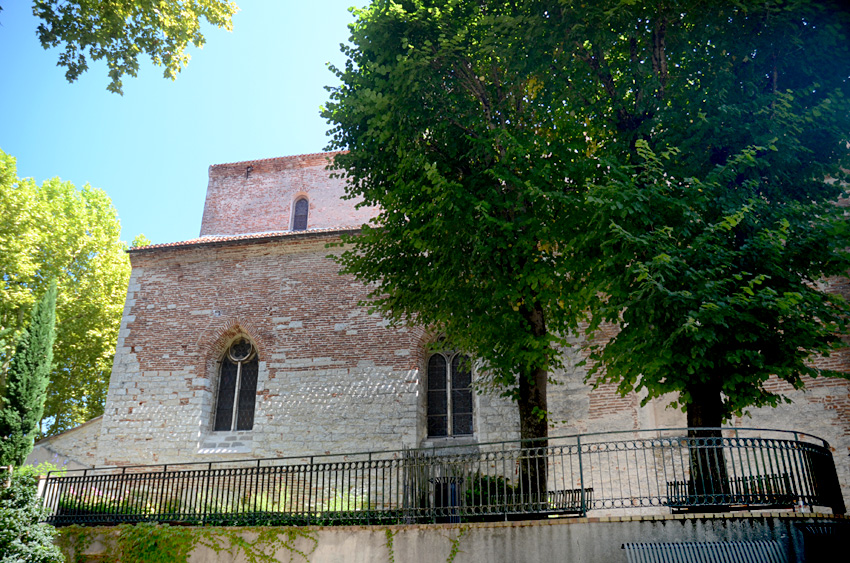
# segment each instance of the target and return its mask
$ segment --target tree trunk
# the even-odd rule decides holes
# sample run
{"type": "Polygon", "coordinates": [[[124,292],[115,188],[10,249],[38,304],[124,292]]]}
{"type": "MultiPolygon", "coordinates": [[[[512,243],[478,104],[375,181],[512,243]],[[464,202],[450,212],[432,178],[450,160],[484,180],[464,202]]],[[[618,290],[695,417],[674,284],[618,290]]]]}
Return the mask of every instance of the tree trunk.
{"type": "Polygon", "coordinates": [[[711,383],[697,383],[688,387],[692,402],[687,405],[687,420],[691,479],[689,485],[689,494],[693,497],[692,504],[721,506],[729,503],[730,486],[723,448],[720,428],[723,421],[723,407],[719,385],[711,383]]]}
{"type": "MultiPolygon", "coordinates": [[[[522,442],[522,453],[519,460],[519,489],[532,504],[528,509],[537,511],[548,502],[547,493],[547,455],[548,439],[547,393],[548,371],[545,367],[538,367],[529,372],[519,374],[518,406],[520,418],[520,435],[522,442]]],[[[530,326],[535,337],[544,336],[546,331],[542,307],[536,305],[533,309],[529,309],[524,315],[530,326]]]]}

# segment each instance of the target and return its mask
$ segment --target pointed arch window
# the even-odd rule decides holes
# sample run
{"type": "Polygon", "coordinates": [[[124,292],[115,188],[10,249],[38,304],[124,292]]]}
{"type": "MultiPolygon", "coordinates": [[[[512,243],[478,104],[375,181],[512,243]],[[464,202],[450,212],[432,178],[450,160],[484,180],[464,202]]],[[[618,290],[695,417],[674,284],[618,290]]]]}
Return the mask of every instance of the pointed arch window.
{"type": "Polygon", "coordinates": [[[299,231],[306,230],[309,210],[309,203],[307,198],[303,197],[298,199],[295,203],[293,217],[293,225],[292,229],[295,231],[299,231]]]}
{"type": "Polygon", "coordinates": [[[448,437],[473,435],[472,367],[471,358],[461,353],[438,352],[432,355],[428,361],[427,382],[427,431],[429,437],[448,437]]]}
{"type": "Polygon", "coordinates": [[[220,374],[214,426],[214,431],[250,430],[253,428],[258,372],[258,360],[256,351],[252,343],[245,338],[238,338],[228,349],[220,363],[220,374]]]}

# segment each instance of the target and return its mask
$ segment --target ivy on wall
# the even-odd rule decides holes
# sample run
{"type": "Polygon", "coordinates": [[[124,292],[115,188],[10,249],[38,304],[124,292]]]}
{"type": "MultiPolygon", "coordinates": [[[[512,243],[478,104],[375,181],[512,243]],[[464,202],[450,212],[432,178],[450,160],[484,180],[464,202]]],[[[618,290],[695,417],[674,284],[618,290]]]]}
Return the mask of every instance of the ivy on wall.
{"type": "Polygon", "coordinates": [[[165,524],[140,523],[135,525],[123,524],[113,528],[70,526],[61,529],[58,542],[66,558],[67,563],[88,563],[86,552],[95,540],[104,544],[104,552],[97,559],[104,563],[188,563],[189,556],[196,547],[204,546],[218,554],[227,552],[234,558],[241,553],[248,563],[278,563],[275,553],[288,550],[291,561],[303,560],[308,563],[318,544],[314,531],[298,527],[268,527],[212,528],[173,526],[165,524]],[[309,551],[299,550],[295,545],[298,538],[305,538],[313,545],[309,551]],[[257,535],[252,540],[242,536],[245,532],[257,535]]]}
{"type": "MultiPolygon", "coordinates": [[[[96,558],[99,563],[188,563],[190,554],[199,546],[207,547],[217,554],[228,553],[235,559],[241,552],[248,563],[280,563],[275,554],[279,552],[289,552],[289,562],[299,561],[310,562],[310,557],[319,545],[316,530],[299,527],[269,527],[209,528],[150,523],[124,524],[114,527],[98,527],[68,526],[60,529],[57,542],[68,563],[89,563],[91,558],[96,558]],[[93,556],[86,553],[95,541],[103,544],[103,552],[93,556]],[[300,537],[305,539],[313,546],[307,551],[298,549],[295,544],[300,537]],[[246,540],[245,533],[257,536],[246,540]]],[[[453,563],[459,552],[460,540],[470,528],[462,526],[455,537],[448,537],[451,547],[446,563],[453,563]]],[[[389,563],[395,563],[394,538],[398,531],[386,527],[385,532],[389,563]]]]}

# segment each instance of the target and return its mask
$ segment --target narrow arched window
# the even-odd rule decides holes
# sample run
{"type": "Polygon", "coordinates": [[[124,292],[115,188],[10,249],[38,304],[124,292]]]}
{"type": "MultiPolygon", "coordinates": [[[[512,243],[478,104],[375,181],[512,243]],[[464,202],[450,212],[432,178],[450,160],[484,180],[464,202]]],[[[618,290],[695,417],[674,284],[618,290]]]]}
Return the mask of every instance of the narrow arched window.
{"type": "Polygon", "coordinates": [[[249,430],[253,429],[258,371],[258,360],[256,352],[251,342],[244,338],[238,338],[228,349],[220,363],[220,374],[214,426],[214,431],[249,430]]]}
{"type": "Polygon", "coordinates": [[[293,220],[293,230],[297,231],[306,230],[307,228],[307,224],[309,208],[309,203],[307,199],[302,197],[295,202],[293,220]]]}
{"type": "Polygon", "coordinates": [[[471,358],[463,354],[439,352],[433,355],[428,359],[427,384],[427,431],[429,437],[444,437],[473,435],[473,411],[471,358]]]}

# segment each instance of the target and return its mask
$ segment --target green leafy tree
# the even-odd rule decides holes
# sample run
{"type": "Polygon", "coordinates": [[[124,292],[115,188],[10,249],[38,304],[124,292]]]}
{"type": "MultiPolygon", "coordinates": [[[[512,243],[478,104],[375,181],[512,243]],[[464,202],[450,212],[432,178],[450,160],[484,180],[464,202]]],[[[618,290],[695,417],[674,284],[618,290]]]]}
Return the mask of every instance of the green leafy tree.
{"type": "Polygon", "coordinates": [[[137,248],[151,245],[154,243],[145,236],[145,235],[140,233],[133,239],[131,243],[130,248],[137,248]]]}
{"type": "Polygon", "coordinates": [[[0,269],[4,274],[0,282],[0,381],[5,379],[15,345],[37,296],[46,290],[49,279],[58,281],[56,336],[53,368],[43,420],[43,433],[49,435],[71,428],[91,418],[102,414],[130,270],[125,244],[120,241],[120,223],[110,199],[103,191],[86,186],[79,191],[70,183],[51,178],[39,186],[30,179],[17,179],[14,158],[0,151],[0,269]]]}
{"type": "Polygon", "coordinates": [[[104,2],[81,0],[34,0],[32,13],[42,21],[37,30],[38,38],[45,49],[57,47],[63,49],[57,64],[66,68],[66,78],[71,83],[88,69],[89,60],[106,60],[110,82],[106,89],[122,94],[122,78],[126,75],[136,77],[139,68],[138,55],[147,54],[153,63],[164,68],[164,76],[173,80],[191,58],[186,49],[190,44],[201,48],[206,41],[201,29],[203,19],[217,27],[232,30],[232,17],[238,9],[234,2],[223,0],[167,0],[158,2],[130,0],[119,0],[104,2]]]}
{"type": "Polygon", "coordinates": [[[847,270],[847,227],[835,202],[843,193],[840,181],[848,167],[850,44],[847,16],[833,2],[812,0],[712,2],[692,1],[465,2],[449,0],[379,0],[355,14],[348,60],[323,114],[333,125],[330,148],[349,150],[335,161],[349,181],[349,194],[381,208],[380,216],[354,239],[340,261],[345,271],[374,286],[372,306],[393,318],[444,330],[450,343],[482,359],[492,384],[518,401],[523,438],[546,436],[546,379],[560,363],[567,336],[589,315],[591,336],[607,320],[621,332],[594,356],[596,382],[616,382],[623,393],[644,388],[652,398],[670,392],[693,426],[715,426],[749,406],[774,405],[781,399],[762,385],[773,374],[800,388],[804,376],[825,374],[806,362],[814,353],[829,354],[845,327],[847,303],[822,288],[821,279],[847,270]]]}
{"type": "Polygon", "coordinates": [[[541,5],[534,3],[435,1],[414,0],[401,2],[378,1],[354,14],[358,20],[351,26],[353,47],[342,47],[349,61],[336,71],[343,84],[333,90],[323,114],[334,125],[330,148],[350,151],[336,156],[336,166],[348,179],[348,193],[382,209],[374,223],[363,228],[340,258],[343,270],[374,286],[372,306],[398,321],[422,324],[446,335],[444,345],[466,351],[484,363],[482,383],[517,401],[522,439],[539,439],[547,437],[547,384],[551,369],[559,367],[567,333],[579,325],[575,303],[564,299],[564,284],[569,284],[570,256],[557,250],[559,241],[572,239],[581,185],[596,166],[576,157],[589,149],[580,125],[561,104],[562,87],[548,87],[559,78],[552,75],[551,30],[541,5]]]}
{"type": "Polygon", "coordinates": [[[39,423],[42,417],[53,357],[55,314],[57,287],[54,280],[33,310],[29,326],[23,330],[13,356],[0,406],[0,466],[14,465],[20,467],[32,450],[35,437],[38,433],[39,423]]]}
{"type": "Polygon", "coordinates": [[[0,563],[63,563],[65,560],[58,546],[53,543],[57,533],[55,528],[43,522],[45,511],[37,494],[38,473],[35,468],[25,466],[16,469],[11,476],[10,486],[0,488],[0,563]]]}
{"type": "Polygon", "coordinates": [[[848,272],[848,230],[843,208],[835,204],[845,193],[841,183],[848,165],[850,128],[850,17],[831,2],[792,0],[783,2],[643,3],[601,5],[591,14],[577,6],[563,16],[571,20],[583,15],[586,29],[567,28],[568,37],[581,43],[570,71],[588,82],[580,90],[589,102],[585,114],[605,143],[594,155],[608,172],[588,188],[590,219],[574,246],[586,284],[607,297],[594,307],[596,321],[612,321],[620,331],[595,353],[597,380],[618,383],[620,391],[646,390],[646,400],[668,394],[673,404],[686,410],[689,427],[716,427],[750,407],[775,406],[785,398],[764,386],[770,376],[777,376],[799,390],[806,376],[838,375],[809,363],[814,354],[827,355],[842,345],[839,335],[847,333],[848,304],[825,287],[824,280],[848,272]],[[619,33],[602,33],[607,25],[619,33]]]}

